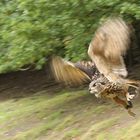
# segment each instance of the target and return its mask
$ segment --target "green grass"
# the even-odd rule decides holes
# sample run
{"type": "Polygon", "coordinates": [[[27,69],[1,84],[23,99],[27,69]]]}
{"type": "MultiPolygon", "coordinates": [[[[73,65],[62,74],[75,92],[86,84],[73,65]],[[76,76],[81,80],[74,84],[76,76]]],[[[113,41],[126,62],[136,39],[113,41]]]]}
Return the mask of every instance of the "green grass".
{"type": "MultiPolygon", "coordinates": [[[[91,139],[97,135],[99,134],[97,133],[101,133],[100,132],[107,129],[108,128],[109,128],[117,122],[118,118],[109,118],[111,119],[107,119],[100,122],[98,122],[92,125],[91,126],[81,138],[81,140],[86,140],[86,139],[90,140],[91,139]]],[[[98,137],[97,139],[99,139],[98,137]]]]}
{"type": "Polygon", "coordinates": [[[105,132],[101,132],[103,133],[97,135],[96,140],[104,140],[105,138],[111,140],[119,140],[117,139],[122,140],[133,140],[131,139],[135,140],[139,140],[140,138],[140,121],[136,121],[138,122],[130,126],[123,128],[120,129],[115,132],[109,134],[105,132]]]}
{"type": "Polygon", "coordinates": [[[71,139],[76,137],[80,135],[81,132],[77,129],[73,129],[68,131],[64,134],[64,135],[62,139],[63,140],[71,140],[71,139]]]}
{"type": "Polygon", "coordinates": [[[9,140],[38,140],[42,139],[46,140],[70,140],[74,138],[78,138],[81,140],[104,140],[105,138],[109,140],[116,140],[121,139],[123,140],[138,139],[140,135],[140,121],[139,119],[133,123],[130,123],[134,120],[131,120],[129,124],[125,123],[125,125],[119,123],[125,122],[125,117],[129,118],[127,114],[123,115],[123,110],[121,116],[118,108],[115,108],[116,110],[113,115],[114,108],[112,108],[112,104],[100,104],[96,101],[94,96],[88,94],[84,89],[80,91],[70,92],[65,91],[50,95],[47,91],[38,92],[36,94],[26,98],[21,98],[16,101],[12,99],[5,101],[0,102],[0,139],[9,140]],[[122,126],[118,128],[120,129],[115,129],[112,135],[112,129],[119,124],[122,126]],[[129,126],[129,129],[126,127],[129,126]]]}
{"type": "Polygon", "coordinates": [[[133,125],[128,127],[127,129],[123,129],[123,136],[121,132],[119,133],[118,133],[117,137],[121,137],[122,140],[130,140],[134,139],[135,140],[139,140],[140,138],[140,120],[138,121],[134,124],[133,125]]]}
{"type": "Polygon", "coordinates": [[[38,126],[24,132],[19,132],[14,138],[14,140],[32,140],[37,138],[41,135],[45,134],[50,130],[51,130],[58,124],[58,120],[54,120],[56,121],[49,122],[47,125],[47,123],[43,123],[40,125],[38,125],[38,126]]]}

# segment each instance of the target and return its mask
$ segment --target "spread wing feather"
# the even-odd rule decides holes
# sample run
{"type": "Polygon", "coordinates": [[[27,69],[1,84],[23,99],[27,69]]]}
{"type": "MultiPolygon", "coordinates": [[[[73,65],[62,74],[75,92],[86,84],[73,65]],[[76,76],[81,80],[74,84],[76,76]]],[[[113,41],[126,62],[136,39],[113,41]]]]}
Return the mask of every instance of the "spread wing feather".
{"type": "Polygon", "coordinates": [[[72,62],[67,61],[58,56],[56,56],[52,58],[51,65],[51,69],[55,79],[57,82],[61,82],[62,84],[62,82],[67,85],[81,85],[90,81],[91,80],[89,76],[84,72],[77,68],[75,66],[72,62]]]}
{"type": "Polygon", "coordinates": [[[121,80],[121,78],[120,76],[126,77],[127,76],[127,72],[123,59],[123,55],[127,52],[125,51],[129,48],[130,38],[130,33],[131,33],[128,25],[120,18],[116,18],[114,19],[110,19],[100,26],[95,33],[95,35],[89,46],[88,53],[90,57],[95,64],[100,73],[104,74],[105,78],[106,76],[108,80],[114,82],[119,79],[121,80]]]}

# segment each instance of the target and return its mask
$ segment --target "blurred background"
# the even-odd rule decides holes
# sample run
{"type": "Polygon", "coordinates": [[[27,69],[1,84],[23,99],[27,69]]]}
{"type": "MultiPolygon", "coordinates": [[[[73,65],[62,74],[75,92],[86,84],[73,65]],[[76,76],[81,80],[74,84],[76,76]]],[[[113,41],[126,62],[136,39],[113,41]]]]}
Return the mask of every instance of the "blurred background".
{"type": "Polygon", "coordinates": [[[1,0],[0,5],[0,73],[18,70],[31,64],[33,66],[37,69],[41,69],[47,58],[48,58],[53,54],[59,55],[73,61],[87,59],[87,49],[97,27],[108,17],[113,17],[120,16],[124,18],[127,22],[129,24],[133,25],[135,37],[135,41],[139,46],[140,42],[140,1],[138,0],[99,0],[68,0],[70,1],[62,0],[1,0]]]}
{"type": "Polygon", "coordinates": [[[140,79],[140,0],[1,0],[0,3],[0,82],[0,139],[7,140],[132,140],[130,139],[139,140],[140,138],[140,109],[139,96],[134,103],[134,111],[136,114],[136,118],[130,117],[124,109],[111,102],[106,101],[101,103],[94,96],[89,94],[86,87],[85,89],[81,87],[74,88],[65,88],[61,85],[51,82],[49,78],[50,74],[49,73],[48,64],[52,55],[58,55],[73,62],[89,59],[87,54],[87,50],[90,42],[93,37],[96,30],[105,19],[109,17],[122,17],[130,26],[133,32],[131,39],[131,49],[129,50],[125,59],[129,72],[130,77],[136,79],[140,79]]]}

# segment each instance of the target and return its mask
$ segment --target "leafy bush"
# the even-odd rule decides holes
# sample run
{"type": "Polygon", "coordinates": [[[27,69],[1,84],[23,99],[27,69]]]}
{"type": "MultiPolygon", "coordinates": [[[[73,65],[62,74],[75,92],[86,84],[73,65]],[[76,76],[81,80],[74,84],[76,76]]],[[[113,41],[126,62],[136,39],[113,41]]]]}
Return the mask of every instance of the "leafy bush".
{"type": "Polygon", "coordinates": [[[87,48],[90,41],[96,29],[103,20],[107,17],[112,16],[116,16],[120,15],[130,23],[140,19],[140,7],[139,9],[140,1],[138,0],[87,0],[68,0],[22,0],[1,0],[0,5],[0,56],[0,73],[17,70],[24,66],[31,64],[36,66],[37,69],[40,69],[45,62],[47,58],[53,54],[60,55],[74,61],[87,58],[87,48]]]}

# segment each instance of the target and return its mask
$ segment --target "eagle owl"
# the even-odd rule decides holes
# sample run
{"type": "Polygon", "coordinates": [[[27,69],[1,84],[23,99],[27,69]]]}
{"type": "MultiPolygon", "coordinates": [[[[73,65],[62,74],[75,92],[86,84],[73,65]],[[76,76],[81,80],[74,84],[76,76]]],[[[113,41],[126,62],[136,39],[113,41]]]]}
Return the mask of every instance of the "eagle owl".
{"type": "Polygon", "coordinates": [[[130,39],[130,30],[128,25],[120,18],[116,18],[114,19],[109,19],[101,25],[99,27],[95,33],[94,37],[90,43],[88,50],[88,54],[92,61],[84,62],[73,63],[60,58],[61,57],[53,57],[52,61],[51,66],[54,76],[57,81],[63,82],[67,84],[82,84],[88,80],[91,80],[94,75],[94,72],[91,72],[88,74],[89,69],[91,70],[89,71],[94,71],[95,69],[94,70],[95,66],[97,70],[106,77],[109,81],[114,82],[123,82],[124,77],[128,76],[127,75],[127,71],[123,58],[124,54],[125,55],[126,51],[129,47],[130,39]]]}
{"type": "Polygon", "coordinates": [[[115,18],[113,19],[109,19],[100,26],[95,33],[93,38],[88,48],[88,54],[92,61],[85,62],[85,61],[74,63],[65,60],[58,56],[53,57],[52,59],[51,66],[52,72],[56,81],[63,83],[67,85],[77,86],[80,85],[87,83],[89,84],[89,89],[90,93],[95,93],[93,94],[97,97],[104,97],[112,99],[118,104],[122,105],[125,109],[127,109],[129,114],[133,116],[136,115],[130,110],[132,107],[131,99],[135,96],[139,89],[139,82],[126,79],[128,73],[124,62],[123,57],[125,54],[130,45],[130,38],[131,32],[129,26],[120,18],[115,18]],[[119,97],[121,95],[121,96],[126,99],[124,100],[119,97]]]}

